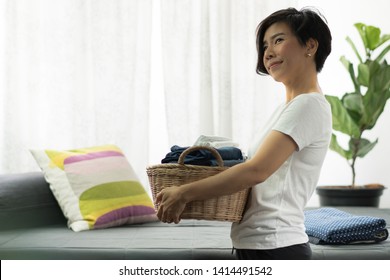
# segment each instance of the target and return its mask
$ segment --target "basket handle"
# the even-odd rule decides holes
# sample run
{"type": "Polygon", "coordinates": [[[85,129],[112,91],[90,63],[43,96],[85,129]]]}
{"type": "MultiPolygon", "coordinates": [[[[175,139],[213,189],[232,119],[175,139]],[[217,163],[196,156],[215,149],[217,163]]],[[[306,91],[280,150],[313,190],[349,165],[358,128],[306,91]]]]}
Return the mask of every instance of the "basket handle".
{"type": "Polygon", "coordinates": [[[202,149],[210,151],[217,161],[219,167],[223,167],[224,165],[223,159],[216,149],[211,147],[205,146],[192,146],[183,151],[179,157],[178,162],[178,164],[184,165],[184,160],[187,155],[193,151],[202,149]]]}

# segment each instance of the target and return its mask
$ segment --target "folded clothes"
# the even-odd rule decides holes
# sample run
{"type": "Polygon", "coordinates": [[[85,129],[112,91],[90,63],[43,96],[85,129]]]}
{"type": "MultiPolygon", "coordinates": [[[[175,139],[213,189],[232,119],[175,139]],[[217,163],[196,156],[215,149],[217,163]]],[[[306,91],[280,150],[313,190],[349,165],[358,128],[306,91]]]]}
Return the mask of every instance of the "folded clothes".
{"type": "Polygon", "coordinates": [[[386,228],[386,221],[381,218],[366,216],[358,216],[330,207],[326,207],[313,210],[305,210],[305,222],[306,232],[309,237],[309,241],[314,244],[344,244],[367,243],[374,243],[386,240],[388,236],[388,231],[386,228]]]}
{"type": "MultiPolygon", "coordinates": [[[[184,164],[196,165],[211,166],[218,166],[217,160],[214,157],[211,152],[207,150],[200,149],[190,152],[184,159],[184,164]]],[[[220,154],[225,166],[232,166],[239,163],[243,162],[244,160],[241,150],[235,147],[222,147],[215,150],[220,154]]],[[[171,152],[168,153],[164,159],[162,159],[161,163],[177,163],[180,156],[188,147],[182,147],[175,145],[171,147],[171,152]]]]}
{"type": "Polygon", "coordinates": [[[199,136],[195,143],[192,145],[197,146],[205,146],[217,148],[226,147],[238,147],[238,143],[234,142],[229,138],[217,136],[208,136],[203,135],[199,136]]]}

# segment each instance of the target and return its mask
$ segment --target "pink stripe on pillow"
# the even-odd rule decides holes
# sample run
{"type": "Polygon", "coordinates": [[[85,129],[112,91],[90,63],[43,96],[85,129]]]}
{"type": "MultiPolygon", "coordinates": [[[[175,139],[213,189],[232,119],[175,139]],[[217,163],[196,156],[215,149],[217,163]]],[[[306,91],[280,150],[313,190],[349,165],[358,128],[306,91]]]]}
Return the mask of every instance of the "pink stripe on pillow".
{"type": "Polygon", "coordinates": [[[124,157],[115,156],[113,157],[97,158],[97,159],[81,161],[68,164],[64,164],[64,171],[68,174],[76,174],[85,175],[89,174],[93,176],[100,174],[107,174],[111,173],[115,176],[117,170],[125,170],[130,173],[134,173],[131,168],[126,158],[124,157]]]}
{"type": "MultiPolygon", "coordinates": [[[[136,205],[132,206],[129,206],[114,210],[103,215],[97,218],[93,228],[101,228],[108,227],[105,225],[113,223],[117,221],[116,225],[125,224],[129,219],[133,219],[139,216],[154,216],[156,213],[154,208],[142,205],[136,205]]],[[[153,219],[153,220],[157,221],[157,218],[153,219]]]]}
{"type": "Polygon", "coordinates": [[[91,160],[99,158],[110,157],[115,156],[119,156],[123,157],[125,156],[121,153],[116,151],[102,151],[100,152],[96,152],[85,154],[71,156],[67,158],[64,160],[64,164],[68,164],[82,161],[91,160]]]}

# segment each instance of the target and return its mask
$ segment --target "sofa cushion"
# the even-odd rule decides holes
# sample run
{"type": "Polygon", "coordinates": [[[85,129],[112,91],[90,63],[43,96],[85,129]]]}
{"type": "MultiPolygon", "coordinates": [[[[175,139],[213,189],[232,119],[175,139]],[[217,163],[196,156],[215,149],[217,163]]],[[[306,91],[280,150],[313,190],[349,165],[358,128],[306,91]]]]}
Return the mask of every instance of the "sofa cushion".
{"type": "Polygon", "coordinates": [[[42,172],[27,172],[14,174],[0,175],[0,225],[2,229],[24,228],[35,227],[40,227],[52,224],[66,224],[65,218],[44,177],[42,172]]]}
{"type": "Polygon", "coordinates": [[[18,230],[0,231],[0,260],[6,260],[57,260],[77,260],[81,259],[92,260],[100,259],[105,260],[120,260],[124,259],[141,260],[149,259],[156,260],[213,259],[234,259],[229,232],[231,224],[226,222],[212,221],[183,220],[178,224],[169,224],[158,222],[154,223],[126,225],[119,227],[78,232],[74,232],[61,225],[52,225],[42,228],[31,228],[24,230],[18,230]]]}
{"type": "Polygon", "coordinates": [[[33,156],[44,173],[46,179],[65,216],[68,220],[68,226],[75,231],[112,227],[127,224],[151,222],[157,220],[153,203],[147,192],[141,184],[122,151],[116,145],[106,145],[94,147],[70,150],[31,150],[33,156]]]}
{"type": "MultiPolygon", "coordinates": [[[[46,227],[4,231],[0,228],[0,260],[29,259],[52,260],[56,259],[67,260],[85,259],[90,260],[100,259],[104,260],[113,259],[119,260],[123,259],[144,260],[183,260],[192,259],[207,260],[214,259],[219,260],[230,259],[234,260],[235,256],[232,252],[232,245],[230,237],[231,223],[218,221],[192,220],[183,220],[178,224],[169,224],[158,222],[139,225],[128,225],[120,227],[99,230],[85,231],[77,233],[67,229],[64,225],[51,225],[46,227]]],[[[365,260],[378,259],[390,260],[390,239],[380,243],[370,244],[338,245],[310,245],[313,251],[313,259],[350,260],[360,259],[365,260]]],[[[339,209],[358,215],[370,215],[384,218],[390,225],[390,209],[367,207],[344,207],[339,209]]]]}

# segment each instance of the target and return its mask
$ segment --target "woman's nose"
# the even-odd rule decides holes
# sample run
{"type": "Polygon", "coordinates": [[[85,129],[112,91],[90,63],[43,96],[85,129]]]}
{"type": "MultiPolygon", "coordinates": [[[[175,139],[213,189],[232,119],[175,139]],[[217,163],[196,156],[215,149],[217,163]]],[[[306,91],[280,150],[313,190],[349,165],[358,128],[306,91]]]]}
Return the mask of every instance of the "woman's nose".
{"type": "Polygon", "coordinates": [[[267,47],[265,51],[264,52],[264,58],[268,60],[269,59],[273,58],[274,57],[274,53],[272,49],[273,48],[267,47]]]}

